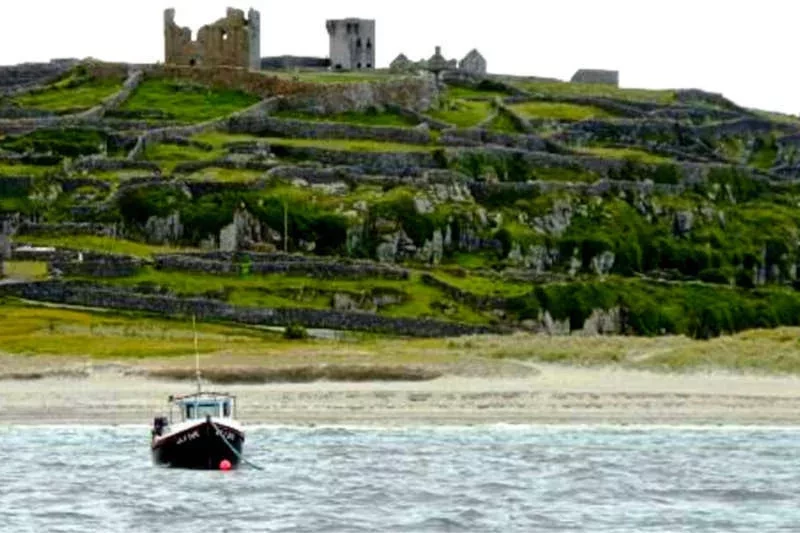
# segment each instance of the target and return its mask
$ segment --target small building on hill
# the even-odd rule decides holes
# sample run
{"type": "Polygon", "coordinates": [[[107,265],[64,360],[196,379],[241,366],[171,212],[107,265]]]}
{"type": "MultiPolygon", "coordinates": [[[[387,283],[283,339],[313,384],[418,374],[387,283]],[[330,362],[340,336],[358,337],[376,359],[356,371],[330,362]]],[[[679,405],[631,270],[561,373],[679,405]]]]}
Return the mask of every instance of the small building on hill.
{"type": "Polygon", "coordinates": [[[592,69],[579,69],[571,79],[573,83],[599,84],[606,85],[610,85],[615,87],[619,87],[619,71],[592,69]]]}
{"type": "Polygon", "coordinates": [[[419,70],[419,65],[411,60],[405,55],[401,53],[401,54],[390,63],[390,71],[394,73],[404,73],[415,72],[419,70]]]}
{"type": "Polygon", "coordinates": [[[473,49],[459,63],[459,70],[465,73],[480,76],[487,74],[487,62],[477,49],[473,49]]]}

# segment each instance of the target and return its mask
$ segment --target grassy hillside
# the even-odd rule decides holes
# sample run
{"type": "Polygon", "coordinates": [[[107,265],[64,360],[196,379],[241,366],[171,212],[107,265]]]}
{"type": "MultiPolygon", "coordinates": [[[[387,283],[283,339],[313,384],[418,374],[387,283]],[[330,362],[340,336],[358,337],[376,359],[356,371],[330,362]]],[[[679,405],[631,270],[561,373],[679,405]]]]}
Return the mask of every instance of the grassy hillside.
{"type": "MultiPolygon", "coordinates": [[[[242,307],[317,309],[370,314],[384,318],[420,318],[513,330],[561,332],[609,328],[612,333],[644,336],[677,335],[706,339],[751,329],[800,325],[798,266],[800,262],[800,160],[794,136],[800,132],[800,118],[742,109],[719,95],[694,91],[651,91],[566,83],[487,80],[446,86],[422,113],[391,106],[354,106],[340,91],[343,83],[393,80],[389,73],[364,74],[304,72],[298,78],[315,82],[326,107],[310,96],[281,98],[267,127],[259,115],[223,120],[261,100],[247,90],[151,76],[96,125],[64,120],[39,127],[16,128],[11,120],[0,135],[0,216],[48,225],[19,231],[16,242],[134,256],[148,261],[134,273],[116,277],[68,274],[66,281],[85,281],[140,293],[211,299],[242,307]],[[243,251],[274,254],[285,249],[291,256],[269,256],[271,262],[322,261],[341,269],[328,276],[305,272],[258,274],[243,270],[243,256],[222,260],[229,268],[226,275],[157,268],[157,255],[215,249],[234,237],[243,251]],[[390,265],[407,270],[407,280],[353,274],[355,260],[374,268],[390,265]],[[186,128],[216,118],[223,119],[211,129],[186,128]],[[121,238],[94,236],[96,225],[121,238]]],[[[16,112],[69,114],[90,107],[118,90],[123,80],[78,69],[50,85],[5,103],[16,112]]],[[[46,274],[20,261],[6,272],[12,279],[40,278],[46,274]]]]}

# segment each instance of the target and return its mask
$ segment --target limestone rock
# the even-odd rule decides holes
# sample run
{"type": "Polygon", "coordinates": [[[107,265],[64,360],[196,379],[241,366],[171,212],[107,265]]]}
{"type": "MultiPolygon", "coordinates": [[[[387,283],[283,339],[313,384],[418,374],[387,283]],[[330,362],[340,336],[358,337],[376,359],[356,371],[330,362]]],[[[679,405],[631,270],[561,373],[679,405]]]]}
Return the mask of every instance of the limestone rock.
{"type": "Polygon", "coordinates": [[[610,251],[606,251],[592,258],[592,268],[597,275],[606,275],[610,273],[615,263],[615,254],[610,251]]]}
{"type": "Polygon", "coordinates": [[[152,217],[148,219],[145,225],[145,233],[148,242],[155,244],[169,244],[176,243],[182,238],[184,229],[180,219],[180,214],[176,212],[165,217],[152,217]]]}
{"type": "Polygon", "coordinates": [[[359,305],[349,294],[343,293],[336,293],[333,297],[333,309],[339,311],[355,311],[360,309],[359,305]]]}
{"type": "Polygon", "coordinates": [[[677,235],[686,235],[692,231],[694,223],[694,216],[692,212],[688,211],[680,211],[675,214],[674,219],[674,230],[677,235]]]}
{"type": "Polygon", "coordinates": [[[433,213],[435,209],[433,203],[429,199],[422,197],[414,197],[414,205],[415,209],[418,214],[428,214],[433,213]]]}
{"type": "Polygon", "coordinates": [[[617,335],[622,333],[622,322],[621,318],[622,314],[620,308],[614,308],[607,310],[594,310],[590,317],[585,320],[581,334],[591,336],[604,335],[617,335]]]}

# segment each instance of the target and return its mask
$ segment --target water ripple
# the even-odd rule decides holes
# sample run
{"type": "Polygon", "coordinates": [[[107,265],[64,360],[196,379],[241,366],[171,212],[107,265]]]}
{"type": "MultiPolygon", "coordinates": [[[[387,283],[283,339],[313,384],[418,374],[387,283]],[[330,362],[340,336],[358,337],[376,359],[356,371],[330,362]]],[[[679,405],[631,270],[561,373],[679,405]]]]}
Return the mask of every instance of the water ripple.
{"type": "Polygon", "coordinates": [[[261,472],[245,468],[230,473],[175,471],[154,467],[150,462],[146,427],[3,427],[3,450],[0,454],[0,507],[3,511],[2,532],[167,531],[171,533],[226,532],[496,531],[500,532],[577,531],[632,533],[642,531],[792,531],[800,521],[800,471],[793,456],[800,436],[797,430],[770,429],[610,428],[494,427],[396,429],[251,427],[246,448],[249,459],[266,468],[261,472]]]}

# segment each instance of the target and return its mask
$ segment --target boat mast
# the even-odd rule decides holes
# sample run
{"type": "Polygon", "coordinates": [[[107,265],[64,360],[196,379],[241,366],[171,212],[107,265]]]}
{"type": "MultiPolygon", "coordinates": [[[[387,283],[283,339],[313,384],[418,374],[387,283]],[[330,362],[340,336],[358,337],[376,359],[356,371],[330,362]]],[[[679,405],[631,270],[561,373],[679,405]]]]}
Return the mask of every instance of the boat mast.
{"type": "Polygon", "coordinates": [[[199,353],[198,338],[196,326],[196,318],[194,314],[192,316],[192,320],[194,336],[194,340],[196,367],[196,371],[195,375],[197,384],[197,391],[199,395],[201,392],[201,381],[200,360],[199,353]]]}

